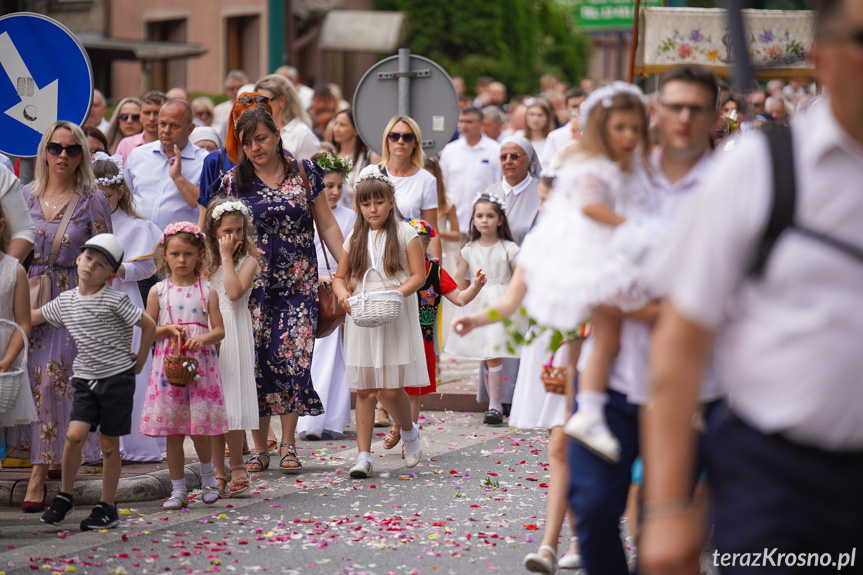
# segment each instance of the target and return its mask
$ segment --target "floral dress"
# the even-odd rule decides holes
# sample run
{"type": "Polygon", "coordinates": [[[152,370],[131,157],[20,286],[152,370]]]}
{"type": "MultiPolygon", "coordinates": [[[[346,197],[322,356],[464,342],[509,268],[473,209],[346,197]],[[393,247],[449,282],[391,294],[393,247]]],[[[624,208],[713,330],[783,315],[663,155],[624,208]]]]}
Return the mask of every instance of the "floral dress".
{"type": "MultiPolygon", "coordinates": [[[[198,353],[185,350],[184,354],[195,358],[198,362],[198,376],[183,388],[169,384],[164,368],[164,356],[176,354],[176,343],[170,338],[165,338],[156,342],[150,377],[141,417],[140,432],[151,437],[175,435],[219,435],[228,431],[226,411],[221,386],[221,374],[214,345],[205,345],[198,353]]],[[[158,325],[180,324],[184,326],[187,339],[210,332],[209,316],[207,312],[209,284],[200,278],[191,286],[175,286],[167,279],[156,284],[159,301],[158,325]]]]}
{"type": "MultiPolygon", "coordinates": [[[[311,367],[318,316],[318,274],[312,214],[303,183],[294,163],[294,171],[276,189],[272,189],[256,177],[247,193],[239,194],[235,186],[233,169],[225,175],[219,193],[241,197],[249,207],[257,233],[257,245],[261,253],[262,271],[253,285],[249,303],[255,337],[256,359],[255,374],[260,417],[293,413],[301,415],[319,415],[324,413],[323,405],[312,385],[311,367]]],[[[310,161],[302,160],[310,183],[312,200],[323,190],[323,182],[319,171],[310,161]]]]}
{"type": "MultiPolygon", "coordinates": [[[[30,339],[31,350],[28,359],[32,392],[39,420],[30,425],[7,430],[6,436],[8,457],[28,459],[34,464],[57,464],[61,462],[66,432],[69,423],[74,389],[71,384],[73,362],[77,354],[76,344],[67,330],[46,323],[32,328],[30,339]]],[[[107,199],[101,191],[84,190],[81,194],[65,233],[53,268],[47,270],[51,280],[52,289],[51,298],[78,285],[76,260],[84,243],[95,235],[112,231],[111,209],[107,199]]],[[[21,189],[36,228],[34,258],[27,276],[32,278],[43,273],[46,269],[53,242],[66,209],[62,208],[51,221],[45,219],[39,199],[31,195],[29,185],[21,189]]],[[[96,433],[90,435],[83,452],[85,461],[101,460],[98,444],[98,437],[96,433]]]]}

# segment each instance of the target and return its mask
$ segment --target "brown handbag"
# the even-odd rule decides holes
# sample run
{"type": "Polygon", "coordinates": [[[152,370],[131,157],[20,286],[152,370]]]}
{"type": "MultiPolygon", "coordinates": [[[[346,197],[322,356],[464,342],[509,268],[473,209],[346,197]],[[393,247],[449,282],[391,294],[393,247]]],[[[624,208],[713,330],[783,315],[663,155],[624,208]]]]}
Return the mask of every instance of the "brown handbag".
{"type": "MultiPolygon", "coordinates": [[[[316,338],[324,338],[331,334],[341,324],[345,321],[346,312],[336,297],[330,282],[323,281],[319,282],[319,311],[316,338]]],[[[301,159],[296,161],[301,175],[312,215],[314,221],[318,230],[316,211],[311,196],[310,185],[301,159]]],[[[322,250],[329,276],[333,277],[327,255],[327,250],[323,243],[322,237],[318,233],[318,238],[321,243],[322,250]]]]}
{"type": "Polygon", "coordinates": [[[39,309],[51,300],[52,290],[52,281],[48,272],[55,264],[64,235],[79,200],[79,196],[73,192],[72,197],[67,204],[64,214],[59,226],[53,242],[46,269],[40,274],[34,277],[28,278],[31,304],[31,309],[39,309]]]}

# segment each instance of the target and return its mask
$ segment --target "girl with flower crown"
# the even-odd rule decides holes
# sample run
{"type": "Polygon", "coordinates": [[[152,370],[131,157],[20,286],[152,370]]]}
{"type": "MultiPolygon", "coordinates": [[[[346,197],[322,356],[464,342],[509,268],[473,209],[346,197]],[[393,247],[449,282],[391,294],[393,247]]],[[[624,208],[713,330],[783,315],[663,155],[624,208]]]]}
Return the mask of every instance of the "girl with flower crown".
{"type": "MultiPolygon", "coordinates": [[[[465,314],[470,314],[484,309],[504,295],[513,273],[513,261],[519,250],[513,239],[507,220],[504,202],[495,196],[481,193],[474,199],[468,243],[461,249],[461,261],[455,275],[462,290],[467,289],[469,283],[463,278],[485,271],[486,284],[479,296],[465,307],[465,314]]],[[[486,383],[489,399],[489,405],[484,417],[484,424],[497,425],[503,422],[502,398],[503,394],[503,357],[518,357],[518,351],[508,349],[507,339],[503,325],[496,324],[484,330],[463,335],[452,331],[445,347],[445,352],[466,358],[482,361],[486,372],[486,383]]]]}
{"type": "Polygon", "coordinates": [[[230,454],[230,483],[227,482],[222,464],[217,466],[216,473],[221,495],[239,495],[250,488],[250,478],[242,457],[245,429],[257,430],[259,425],[254,356],[254,336],[248,304],[254,280],[260,273],[255,237],[255,230],[248,207],[241,201],[231,198],[221,197],[212,201],[205,214],[205,233],[211,258],[210,281],[218,296],[219,306],[225,325],[225,337],[219,349],[219,362],[222,375],[222,390],[225,401],[229,432],[223,436],[213,436],[213,452],[219,459],[227,443],[230,454]]]}
{"type": "Polygon", "coordinates": [[[155,337],[156,348],[139,430],[150,437],[167,437],[167,461],[172,483],[172,491],[162,508],[176,510],[186,507],[188,503],[184,466],[184,439],[191,435],[199,460],[202,480],[202,502],[213,505],[220,497],[214,469],[211,436],[228,432],[226,412],[221,387],[221,374],[215,346],[225,335],[218,294],[200,274],[208,269],[210,260],[204,233],[191,222],[176,222],[168,225],[160,237],[155,252],[158,274],[168,276],[152,287],[148,296],[146,312],[157,324],[155,337]],[[194,378],[184,387],[169,383],[164,364],[166,355],[189,356],[197,361],[194,378]]]}
{"type": "MultiPolygon", "coordinates": [[[[128,295],[133,304],[141,308],[146,306],[137,282],[150,277],[156,273],[154,250],[161,232],[158,227],[138,214],[134,209],[132,195],[124,180],[122,170],[122,155],[109,156],[102,152],[96,152],[92,165],[96,185],[105,195],[111,207],[113,229],[124,250],[123,261],[112,284],[113,288],[128,295]]],[[[164,439],[155,439],[141,434],[138,430],[142,408],[145,400],[152,359],[152,354],[137,377],[133,405],[131,434],[120,438],[120,447],[123,460],[128,461],[146,462],[161,461],[165,445],[164,439]]],[[[137,352],[141,330],[135,326],[131,350],[137,352]]]]}
{"type": "MultiPolygon", "coordinates": [[[[297,431],[302,439],[315,440],[340,436],[351,419],[350,391],[345,382],[345,364],[343,338],[344,328],[340,326],[327,337],[315,339],[311,370],[312,383],[324,407],[324,413],[319,415],[305,415],[298,418],[297,431]]],[[[313,155],[312,160],[323,173],[324,194],[343,236],[347,236],[355,224],[357,212],[341,204],[345,181],[352,169],[352,161],[329,152],[313,155]]],[[[317,256],[319,281],[330,282],[338,269],[338,260],[316,240],[315,245],[317,256]]]]}
{"type": "Polygon", "coordinates": [[[579,409],[566,424],[564,432],[610,463],[618,461],[620,446],[605,420],[606,381],[619,345],[622,312],[634,311],[648,303],[650,297],[639,277],[637,259],[652,242],[649,221],[651,206],[643,159],[648,151],[647,116],[642,93],[636,86],[622,82],[615,82],[593,92],[580,107],[580,117],[583,134],[558,172],[555,186],[545,203],[533,231],[523,245],[519,262],[523,269],[527,291],[524,302],[529,316],[541,324],[566,332],[573,331],[589,317],[593,332],[592,343],[585,347],[585,368],[580,370],[579,389],[575,399],[579,409]]]}

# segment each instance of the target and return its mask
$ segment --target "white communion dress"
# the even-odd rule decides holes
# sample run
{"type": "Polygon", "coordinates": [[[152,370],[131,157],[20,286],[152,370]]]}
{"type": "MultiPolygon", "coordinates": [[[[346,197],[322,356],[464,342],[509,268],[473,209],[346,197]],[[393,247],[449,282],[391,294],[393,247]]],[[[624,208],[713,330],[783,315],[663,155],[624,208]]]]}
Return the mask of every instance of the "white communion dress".
{"type": "MultiPolygon", "coordinates": [[[[18,398],[15,405],[10,409],[0,413],[0,426],[5,427],[28,424],[38,419],[29,379],[29,372],[24,364],[25,375],[21,380],[18,398]]],[[[0,262],[0,318],[14,322],[14,294],[17,283],[17,271],[18,259],[5,254],[0,262]]],[[[13,334],[19,332],[13,327],[4,323],[0,323],[0,357],[5,355],[13,334]]],[[[23,349],[13,365],[19,365],[23,360],[23,349]]]]}

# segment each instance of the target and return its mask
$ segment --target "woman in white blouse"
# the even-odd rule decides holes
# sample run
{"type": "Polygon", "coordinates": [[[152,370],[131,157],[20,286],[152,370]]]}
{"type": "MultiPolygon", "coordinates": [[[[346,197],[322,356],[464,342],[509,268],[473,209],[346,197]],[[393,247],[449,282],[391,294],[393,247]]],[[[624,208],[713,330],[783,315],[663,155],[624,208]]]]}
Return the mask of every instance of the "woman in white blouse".
{"type": "Polygon", "coordinates": [[[34,246],[36,232],[34,223],[20,189],[19,181],[12,171],[0,165],[0,204],[2,204],[2,210],[6,217],[7,225],[10,241],[6,253],[23,263],[34,246]]]}
{"type": "MultiPolygon", "coordinates": [[[[384,132],[381,163],[369,165],[361,172],[361,176],[372,173],[385,173],[392,181],[396,189],[395,198],[398,209],[403,217],[422,219],[431,225],[436,230],[438,226],[437,217],[437,186],[435,178],[423,168],[424,155],[421,144],[422,140],[420,128],[414,120],[407,116],[395,116],[389,122],[384,132]]],[[[429,249],[430,256],[439,259],[441,255],[441,246],[439,236],[432,239],[429,249]]]]}
{"type": "Polygon", "coordinates": [[[272,74],[260,79],[255,86],[254,91],[268,97],[273,111],[272,115],[280,131],[283,148],[299,160],[304,159],[308,160],[313,155],[319,151],[320,143],[310,128],[311,122],[307,113],[303,108],[297,92],[292,83],[282,76],[272,74]]]}

